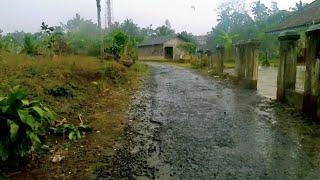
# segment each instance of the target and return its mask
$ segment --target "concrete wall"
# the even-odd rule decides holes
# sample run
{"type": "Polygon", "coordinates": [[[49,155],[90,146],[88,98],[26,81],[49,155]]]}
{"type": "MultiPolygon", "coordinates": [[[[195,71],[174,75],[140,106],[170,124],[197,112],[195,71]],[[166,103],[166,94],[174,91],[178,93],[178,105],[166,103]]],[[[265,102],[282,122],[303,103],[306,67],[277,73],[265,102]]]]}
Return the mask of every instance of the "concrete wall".
{"type": "Polygon", "coordinates": [[[173,47],[173,60],[185,59],[185,58],[189,57],[186,52],[178,48],[179,45],[185,43],[184,41],[179,38],[174,38],[166,42],[162,45],[144,46],[138,48],[138,54],[141,59],[142,59],[145,57],[160,57],[165,58],[164,48],[167,47],[173,47]]]}
{"type": "Polygon", "coordinates": [[[184,41],[178,38],[174,38],[170,40],[165,43],[164,43],[163,47],[165,48],[166,47],[173,47],[173,60],[175,60],[184,59],[184,58],[186,55],[186,53],[182,50],[178,48],[178,46],[186,42],[184,42],[184,41]]]}
{"type": "Polygon", "coordinates": [[[162,56],[164,55],[163,46],[164,45],[154,45],[152,46],[147,46],[139,47],[138,50],[138,54],[140,57],[143,56],[162,56]]]}

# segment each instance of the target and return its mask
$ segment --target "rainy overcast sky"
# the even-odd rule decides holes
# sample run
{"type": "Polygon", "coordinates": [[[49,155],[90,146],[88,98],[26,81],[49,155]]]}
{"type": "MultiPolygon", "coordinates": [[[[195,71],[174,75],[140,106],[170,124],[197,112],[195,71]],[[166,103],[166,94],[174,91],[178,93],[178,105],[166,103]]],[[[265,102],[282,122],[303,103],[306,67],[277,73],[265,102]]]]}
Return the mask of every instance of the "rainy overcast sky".
{"type": "MultiPolygon", "coordinates": [[[[199,35],[204,34],[211,30],[212,27],[217,24],[217,7],[226,0],[113,0],[114,18],[115,21],[122,21],[125,19],[133,19],[135,23],[136,23],[143,27],[148,26],[151,24],[155,27],[163,24],[167,18],[171,23],[173,28],[179,32],[185,30],[199,35]],[[194,9],[190,7],[195,7],[194,9]]],[[[40,30],[40,25],[43,21],[50,25],[59,25],[60,22],[65,22],[70,19],[78,13],[86,19],[91,19],[96,23],[96,0],[0,0],[0,29],[4,30],[4,32],[12,32],[18,30],[20,31],[33,32],[40,30]]],[[[289,7],[293,7],[298,0],[273,0],[279,3],[278,4],[280,9],[289,9],[289,7]]],[[[260,0],[268,6],[271,4],[271,0],[260,0]]],[[[303,2],[311,3],[314,0],[303,0],[303,2]]],[[[254,0],[247,0],[248,2],[252,2],[254,0]]],[[[100,1],[104,4],[104,0],[100,1]]],[[[102,16],[104,16],[104,12],[102,12],[102,16]]]]}

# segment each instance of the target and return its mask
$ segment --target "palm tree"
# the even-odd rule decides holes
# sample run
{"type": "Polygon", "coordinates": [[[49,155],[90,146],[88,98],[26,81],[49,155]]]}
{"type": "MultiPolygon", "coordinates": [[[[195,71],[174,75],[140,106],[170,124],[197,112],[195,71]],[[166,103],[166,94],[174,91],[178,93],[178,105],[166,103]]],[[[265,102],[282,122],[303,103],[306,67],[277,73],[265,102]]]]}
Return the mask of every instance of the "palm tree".
{"type": "Polygon", "coordinates": [[[307,4],[308,3],[304,3],[300,0],[298,3],[296,3],[295,7],[291,8],[289,8],[293,11],[299,11],[303,9],[307,4]]]}

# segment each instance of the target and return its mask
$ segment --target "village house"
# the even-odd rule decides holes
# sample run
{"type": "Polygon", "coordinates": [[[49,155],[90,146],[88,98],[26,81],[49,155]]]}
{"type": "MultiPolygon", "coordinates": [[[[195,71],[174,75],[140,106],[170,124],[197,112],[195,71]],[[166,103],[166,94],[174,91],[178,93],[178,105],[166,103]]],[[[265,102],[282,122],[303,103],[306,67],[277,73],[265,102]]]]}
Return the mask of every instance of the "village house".
{"type": "Polygon", "coordinates": [[[168,36],[152,37],[147,39],[138,45],[138,48],[139,58],[164,59],[175,60],[184,59],[187,57],[187,53],[182,49],[178,47],[182,44],[187,42],[185,41],[177,35],[170,35],[172,36],[168,36]]]}

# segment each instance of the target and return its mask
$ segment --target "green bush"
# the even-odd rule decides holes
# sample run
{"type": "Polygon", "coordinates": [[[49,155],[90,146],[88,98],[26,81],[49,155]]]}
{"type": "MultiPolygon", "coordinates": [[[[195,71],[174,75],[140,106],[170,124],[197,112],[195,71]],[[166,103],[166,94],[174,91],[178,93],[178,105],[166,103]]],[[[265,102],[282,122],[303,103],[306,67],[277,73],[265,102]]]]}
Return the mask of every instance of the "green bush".
{"type": "Polygon", "coordinates": [[[129,36],[122,30],[118,30],[120,29],[113,31],[112,33],[107,35],[104,40],[105,45],[106,49],[106,52],[114,56],[115,59],[118,60],[122,57],[121,56],[124,52],[127,44],[129,40],[129,36]]]}
{"type": "Polygon", "coordinates": [[[208,66],[209,62],[208,63],[208,59],[203,58],[203,59],[198,58],[196,59],[191,60],[191,67],[195,69],[200,69],[205,67],[208,66]]]}
{"type": "Polygon", "coordinates": [[[197,45],[194,43],[186,43],[178,45],[178,48],[186,52],[190,55],[195,55],[197,51],[197,45]]]}
{"type": "Polygon", "coordinates": [[[101,74],[105,77],[112,81],[115,84],[122,84],[125,82],[126,78],[125,74],[126,72],[126,68],[121,64],[114,61],[109,61],[105,63],[104,63],[101,68],[100,71],[101,74]]]}
{"type": "Polygon", "coordinates": [[[46,128],[53,123],[55,117],[53,113],[39,101],[29,101],[27,98],[27,94],[25,90],[19,87],[15,87],[7,97],[0,97],[0,157],[2,161],[5,161],[12,158],[21,158],[29,156],[33,152],[37,150],[41,147],[42,142],[40,141],[46,132],[46,128]]]}
{"type": "Polygon", "coordinates": [[[24,48],[23,50],[26,54],[33,55],[37,54],[36,46],[34,37],[30,34],[26,34],[24,38],[24,48]]]}

